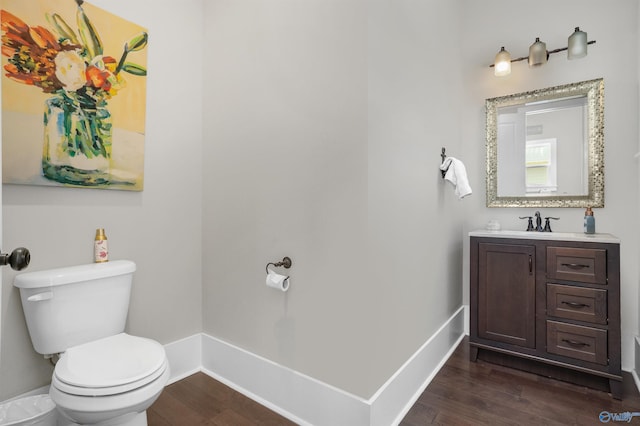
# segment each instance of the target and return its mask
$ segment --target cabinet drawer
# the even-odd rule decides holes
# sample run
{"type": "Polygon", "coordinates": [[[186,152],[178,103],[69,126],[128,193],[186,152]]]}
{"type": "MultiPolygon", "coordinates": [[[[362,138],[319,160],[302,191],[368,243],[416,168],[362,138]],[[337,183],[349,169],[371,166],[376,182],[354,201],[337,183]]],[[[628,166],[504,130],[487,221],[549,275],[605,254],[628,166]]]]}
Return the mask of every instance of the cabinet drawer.
{"type": "Polygon", "coordinates": [[[608,361],[607,352],[607,331],[605,330],[552,321],[547,321],[547,352],[572,358],[599,364],[603,365],[607,365],[608,361]]]}
{"type": "Polygon", "coordinates": [[[607,291],[600,289],[578,287],[554,284],[547,284],[547,315],[556,317],[576,320],[600,324],[607,324],[607,291]]]}
{"type": "Polygon", "coordinates": [[[547,247],[547,277],[549,278],[605,285],[607,282],[606,257],[606,250],[602,249],[590,249],[566,247],[547,247]]]}

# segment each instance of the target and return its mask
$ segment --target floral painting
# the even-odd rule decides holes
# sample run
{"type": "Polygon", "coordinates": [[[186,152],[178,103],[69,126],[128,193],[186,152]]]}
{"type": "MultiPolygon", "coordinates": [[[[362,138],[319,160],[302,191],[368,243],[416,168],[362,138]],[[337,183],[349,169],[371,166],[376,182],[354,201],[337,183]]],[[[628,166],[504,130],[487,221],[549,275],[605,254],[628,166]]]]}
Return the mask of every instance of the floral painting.
{"type": "Polygon", "coordinates": [[[4,183],[138,190],[143,189],[146,80],[146,52],[148,33],[146,29],[80,0],[0,0],[2,40],[2,154],[4,183]]]}

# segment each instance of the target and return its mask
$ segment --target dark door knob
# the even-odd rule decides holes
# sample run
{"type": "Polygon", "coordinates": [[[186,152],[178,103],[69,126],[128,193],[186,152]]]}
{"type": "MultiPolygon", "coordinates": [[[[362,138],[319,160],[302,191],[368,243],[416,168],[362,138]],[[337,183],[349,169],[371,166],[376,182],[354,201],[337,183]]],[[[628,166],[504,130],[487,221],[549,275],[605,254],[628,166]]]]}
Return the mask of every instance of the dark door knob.
{"type": "Polygon", "coordinates": [[[11,254],[4,253],[0,253],[0,265],[10,265],[12,269],[20,271],[28,266],[30,262],[30,254],[29,250],[23,247],[20,247],[13,250],[11,254]]]}

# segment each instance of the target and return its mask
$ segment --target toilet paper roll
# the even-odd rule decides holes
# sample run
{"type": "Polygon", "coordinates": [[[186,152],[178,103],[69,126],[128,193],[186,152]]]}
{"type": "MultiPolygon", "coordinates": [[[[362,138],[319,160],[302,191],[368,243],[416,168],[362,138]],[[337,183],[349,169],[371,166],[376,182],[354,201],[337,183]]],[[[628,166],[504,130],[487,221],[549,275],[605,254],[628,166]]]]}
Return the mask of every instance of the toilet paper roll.
{"type": "Polygon", "coordinates": [[[269,269],[266,279],[266,286],[277,289],[286,292],[288,289],[290,284],[290,280],[289,276],[281,275],[269,269]]]}

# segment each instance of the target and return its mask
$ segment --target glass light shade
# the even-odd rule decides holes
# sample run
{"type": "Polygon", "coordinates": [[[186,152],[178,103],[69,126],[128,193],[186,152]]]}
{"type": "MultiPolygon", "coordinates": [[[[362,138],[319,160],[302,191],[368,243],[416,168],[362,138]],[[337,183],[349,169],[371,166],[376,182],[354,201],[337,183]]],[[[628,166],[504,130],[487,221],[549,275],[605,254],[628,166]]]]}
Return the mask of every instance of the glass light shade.
{"type": "Polygon", "coordinates": [[[545,43],[540,41],[537,37],[535,41],[529,48],[529,53],[528,62],[530,67],[534,67],[542,65],[546,63],[548,55],[545,43]]]}
{"type": "Polygon", "coordinates": [[[505,76],[511,74],[511,57],[510,52],[506,51],[504,47],[501,47],[501,49],[498,53],[495,58],[494,67],[494,76],[505,76]]]}
{"type": "Polygon", "coordinates": [[[581,58],[587,55],[587,48],[588,44],[587,39],[587,33],[580,30],[579,27],[576,27],[574,33],[569,36],[568,41],[568,45],[567,54],[569,60],[581,58]]]}

